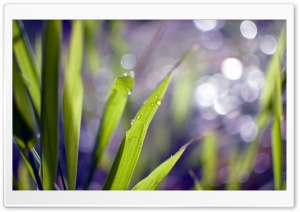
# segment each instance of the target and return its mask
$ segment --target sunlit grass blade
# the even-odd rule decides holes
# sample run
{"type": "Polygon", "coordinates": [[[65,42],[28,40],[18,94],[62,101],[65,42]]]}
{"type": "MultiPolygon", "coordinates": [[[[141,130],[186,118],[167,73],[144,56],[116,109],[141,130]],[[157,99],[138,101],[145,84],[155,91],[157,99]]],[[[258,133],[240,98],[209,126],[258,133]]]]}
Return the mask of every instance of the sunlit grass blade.
{"type": "Polygon", "coordinates": [[[148,127],[160,104],[163,98],[172,76],[172,72],[167,75],[167,76],[156,89],[155,89],[136,115],[130,128],[126,133],[119,148],[118,152],[103,188],[105,190],[123,190],[127,188],[132,174],[138,159],[143,143],[148,127]]]}
{"type": "Polygon", "coordinates": [[[23,161],[20,161],[19,164],[18,169],[18,173],[19,185],[21,190],[32,190],[32,186],[31,179],[29,175],[30,175],[28,170],[27,167],[23,161]]]}
{"type": "Polygon", "coordinates": [[[83,88],[81,76],[81,72],[83,51],[83,26],[82,21],[77,20],[72,22],[72,28],[68,66],[65,73],[65,80],[63,96],[63,118],[64,126],[65,144],[66,158],[68,178],[68,189],[75,190],[76,186],[77,167],[78,157],[79,140],[80,134],[81,116],[82,110],[83,88]]]}
{"type": "Polygon", "coordinates": [[[173,67],[170,72],[155,89],[147,100],[137,113],[130,128],[126,133],[122,141],[117,154],[114,161],[103,188],[105,190],[122,190],[127,189],[129,183],[140,153],[142,148],[145,136],[150,123],[154,116],[163,98],[172,77],[173,71],[176,68],[192,53],[197,50],[197,46],[193,46],[173,67]]]}
{"type": "Polygon", "coordinates": [[[212,189],[211,185],[215,183],[216,178],[217,162],[217,151],[218,153],[217,135],[214,133],[210,133],[204,137],[202,144],[201,153],[202,173],[202,178],[201,183],[204,187],[206,189],[212,189]]]}
{"type": "Polygon", "coordinates": [[[59,144],[59,139],[58,135],[59,131],[58,120],[58,96],[59,62],[60,54],[61,26],[61,22],[56,20],[46,21],[44,43],[43,55],[42,76],[42,100],[41,123],[42,130],[41,131],[42,169],[43,185],[45,190],[53,190],[56,178],[58,158],[59,144]]]}
{"type": "Polygon", "coordinates": [[[87,183],[86,187],[90,183],[91,179],[96,168],[100,161],[104,151],[112,135],[120,120],[124,110],[127,100],[128,96],[131,91],[134,84],[134,80],[133,76],[122,76],[117,78],[116,78],[108,96],[108,98],[104,107],[103,115],[101,121],[98,132],[92,156],[92,163],[88,175],[87,183]]]}
{"type": "Polygon", "coordinates": [[[23,25],[21,21],[18,21],[14,20],[13,23],[13,51],[21,71],[25,78],[29,81],[26,85],[28,89],[32,99],[34,105],[38,115],[40,116],[41,108],[41,95],[40,80],[38,76],[37,70],[36,63],[34,60],[33,52],[26,34],[23,25]]]}
{"type": "Polygon", "coordinates": [[[193,140],[188,143],[180,148],[177,152],[168,159],[161,164],[154,170],[145,178],[138,183],[133,189],[134,190],[155,190],[159,184],[169,173],[180,158],[186,149],[194,140],[193,140]]]}

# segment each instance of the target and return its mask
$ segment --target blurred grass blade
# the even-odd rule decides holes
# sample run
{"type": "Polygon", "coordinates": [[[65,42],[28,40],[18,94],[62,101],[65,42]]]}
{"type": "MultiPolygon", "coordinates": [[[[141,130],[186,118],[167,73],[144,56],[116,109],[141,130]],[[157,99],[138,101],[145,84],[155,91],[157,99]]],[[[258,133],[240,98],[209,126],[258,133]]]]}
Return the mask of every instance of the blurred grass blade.
{"type": "Polygon", "coordinates": [[[276,52],[275,53],[272,57],[267,67],[266,72],[265,84],[261,92],[261,96],[260,105],[263,110],[266,109],[270,109],[271,107],[272,98],[274,90],[274,81],[277,77],[277,75],[281,73],[277,71],[279,65],[279,71],[280,69],[280,62],[282,59],[285,51],[286,45],[286,32],[285,27],[284,25],[280,35],[278,39],[278,43],[276,52]],[[278,64],[277,60],[279,60],[279,64],[278,64]]]}
{"type": "Polygon", "coordinates": [[[19,184],[21,190],[33,190],[31,184],[32,186],[31,181],[27,167],[23,161],[19,162],[18,170],[18,174],[19,184]]]}
{"type": "Polygon", "coordinates": [[[93,152],[92,159],[92,163],[88,174],[87,185],[89,184],[92,178],[94,172],[96,168],[100,161],[104,151],[112,135],[120,120],[124,110],[127,101],[128,95],[131,91],[134,84],[134,80],[133,76],[121,76],[116,79],[111,89],[106,102],[104,109],[103,114],[99,128],[98,133],[93,152]]]}
{"type": "Polygon", "coordinates": [[[282,156],[283,152],[282,148],[281,129],[282,106],[282,101],[281,94],[282,96],[281,85],[280,61],[277,57],[277,69],[274,71],[277,71],[277,76],[275,80],[274,87],[273,105],[274,121],[272,127],[272,150],[273,168],[274,178],[275,188],[276,190],[280,190],[281,188],[282,174],[282,156]]]}
{"type": "Polygon", "coordinates": [[[179,151],[178,151],[168,159],[160,165],[145,178],[136,185],[133,189],[134,190],[155,190],[160,182],[166,177],[180,158],[186,149],[191,143],[192,142],[190,142],[185,145],[181,147],[179,151]]]}
{"type": "Polygon", "coordinates": [[[122,141],[117,154],[114,161],[103,188],[105,190],[122,190],[127,189],[129,183],[140,153],[142,148],[145,136],[150,123],[156,112],[162,100],[167,89],[173,74],[173,70],[178,67],[181,63],[185,59],[196,50],[195,46],[187,52],[173,67],[170,72],[155,89],[147,100],[137,113],[130,128],[126,133],[122,141]]]}
{"type": "Polygon", "coordinates": [[[13,91],[14,101],[20,113],[30,130],[33,131],[35,127],[34,119],[34,115],[28,93],[26,92],[26,88],[23,82],[22,76],[18,69],[18,64],[16,63],[15,56],[13,59],[13,91]]]}
{"type": "Polygon", "coordinates": [[[75,190],[76,186],[77,167],[78,157],[79,140],[80,134],[81,116],[82,110],[83,88],[81,76],[81,72],[83,51],[83,30],[82,21],[76,20],[72,22],[72,29],[70,45],[70,49],[68,66],[65,75],[65,80],[63,98],[63,118],[64,126],[65,144],[66,158],[68,178],[68,188],[71,190],[75,190]]]}
{"type": "Polygon", "coordinates": [[[43,185],[45,190],[53,190],[56,178],[58,158],[59,144],[59,139],[58,135],[59,131],[58,120],[58,93],[59,71],[60,46],[61,34],[61,22],[57,20],[46,21],[43,55],[42,76],[42,100],[41,123],[42,130],[41,131],[42,162],[42,167],[43,185]]]}
{"type": "Polygon", "coordinates": [[[105,190],[123,190],[127,188],[130,181],[131,177],[139,156],[148,127],[158,108],[163,98],[172,76],[172,72],[170,72],[164,80],[158,86],[153,92],[141,108],[136,115],[130,128],[126,133],[119,148],[118,152],[103,188],[105,190]]]}
{"type": "Polygon", "coordinates": [[[36,65],[36,61],[35,63],[32,51],[33,52],[23,26],[22,22],[14,20],[13,23],[13,48],[16,59],[23,75],[29,81],[26,85],[28,89],[32,99],[34,105],[38,115],[40,116],[41,108],[41,97],[40,80],[38,77],[38,73],[36,65]]]}
{"type": "Polygon", "coordinates": [[[84,37],[85,45],[86,57],[88,65],[89,70],[93,73],[100,67],[100,53],[97,47],[97,38],[98,38],[102,28],[101,22],[98,20],[85,20],[84,23],[84,37]]]}
{"type": "Polygon", "coordinates": [[[201,159],[202,165],[202,179],[201,183],[204,187],[206,189],[212,189],[212,184],[214,184],[216,180],[217,159],[217,154],[218,148],[216,135],[215,133],[211,133],[204,137],[202,145],[201,159]]]}
{"type": "Polygon", "coordinates": [[[39,34],[36,36],[35,43],[35,48],[36,64],[38,76],[39,79],[41,79],[41,75],[42,63],[42,38],[41,34],[39,34]]]}
{"type": "Polygon", "coordinates": [[[200,182],[197,178],[195,174],[192,170],[189,170],[189,175],[193,178],[194,182],[194,188],[197,190],[204,190],[200,182]]]}

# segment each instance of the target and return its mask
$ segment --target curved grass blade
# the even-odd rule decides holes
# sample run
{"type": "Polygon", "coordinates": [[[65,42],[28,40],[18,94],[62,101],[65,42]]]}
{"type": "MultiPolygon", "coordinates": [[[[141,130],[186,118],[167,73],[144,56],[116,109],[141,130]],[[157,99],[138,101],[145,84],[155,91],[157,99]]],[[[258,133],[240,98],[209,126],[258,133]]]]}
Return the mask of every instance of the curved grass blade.
{"type": "Polygon", "coordinates": [[[22,72],[22,73],[26,79],[30,82],[26,85],[30,94],[35,108],[39,117],[40,117],[41,107],[41,95],[40,80],[38,76],[38,70],[37,72],[36,61],[35,63],[32,51],[33,52],[23,26],[22,22],[14,20],[13,23],[13,48],[15,57],[22,72]]]}
{"type": "Polygon", "coordinates": [[[127,100],[128,95],[131,91],[134,84],[134,78],[131,76],[123,76],[116,78],[110,92],[104,108],[103,116],[101,120],[95,145],[93,152],[92,159],[92,163],[89,171],[88,176],[86,187],[87,187],[91,180],[94,172],[96,168],[100,161],[104,151],[115,129],[120,120],[124,110],[127,100]]]}
{"type": "Polygon", "coordinates": [[[83,26],[82,21],[77,20],[72,22],[72,29],[70,47],[69,60],[68,65],[65,76],[65,81],[63,97],[63,117],[64,127],[66,159],[67,166],[68,180],[68,190],[75,190],[76,186],[77,167],[78,157],[79,140],[80,134],[81,116],[82,110],[83,88],[82,82],[81,75],[83,44],[83,26]]]}
{"type": "Polygon", "coordinates": [[[197,49],[197,46],[193,46],[190,50],[186,52],[183,56],[173,67],[170,72],[162,81],[152,93],[137,113],[130,128],[126,133],[122,141],[117,154],[114,161],[103,188],[105,190],[122,190],[127,189],[129,183],[140,153],[141,151],[145,136],[150,123],[154,116],[163,98],[172,77],[173,70],[179,66],[183,60],[184,60],[197,49]]]}
{"type": "Polygon", "coordinates": [[[58,135],[59,131],[58,120],[58,96],[59,62],[60,51],[61,29],[61,22],[57,20],[51,20],[46,22],[44,44],[43,58],[42,73],[42,100],[41,123],[42,130],[41,131],[41,139],[42,161],[42,167],[43,185],[45,190],[53,190],[56,178],[57,170],[58,157],[59,145],[59,139],[58,135]]]}
{"type": "Polygon", "coordinates": [[[134,190],[155,190],[159,184],[169,173],[180,158],[186,149],[194,140],[192,140],[180,148],[179,151],[178,151],[168,159],[160,165],[145,178],[136,185],[133,189],[134,190]]]}

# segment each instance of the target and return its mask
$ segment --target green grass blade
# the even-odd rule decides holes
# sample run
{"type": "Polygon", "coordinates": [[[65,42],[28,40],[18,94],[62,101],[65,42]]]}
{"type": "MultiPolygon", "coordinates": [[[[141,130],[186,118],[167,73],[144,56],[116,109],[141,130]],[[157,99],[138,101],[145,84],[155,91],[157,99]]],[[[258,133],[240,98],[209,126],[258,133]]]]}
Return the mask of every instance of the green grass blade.
{"type": "Polygon", "coordinates": [[[56,20],[46,21],[44,44],[43,58],[42,73],[42,100],[41,123],[42,130],[41,131],[42,162],[42,167],[43,185],[45,190],[53,190],[56,178],[58,158],[59,145],[59,141],[58,110],[58,95],[59,63],[60,51],[61,29],[61,22],[56,20]]]}
{"type": "Polygon", "coordinates": [[[68,189],[75,190],[76,186],[77,167],[78,157],[79,140],[80,134],[81,116],[82,110],[83,88],[82,82],[81,75],[83,44],[83,28],[82,21],[77,20],[72,22],[72,29],[70,47],[69,60],[67,69],[65,75],[65,81],[63,97],[63,118],[64,126],[65,144],[66,158],[68,178],[68,189]]]}
{"type": "Polygon", "coordinates": [[[282,157],[283,151],[282,146],[281,131],[281,127],[282,105],[282,101],[281,97],[282,93],[281,88],[281,83],[280,62],[278,58],[277,61],[277,76],[274,83],[274,90],[273,105],[274,121],[272,125],[272,149],[273,169],[274,177],[275,189],[278,190],[282,189],[281,188],[282,174],[282,157]]]}
{"type": "Polygon", "coordinates": [[[202,179],[201,183],[204,187],[206,189],[212,189],[212,184],[214,184],[216,179],[217,159],[217,155],[218,147],[216,135],[215,133],[211,133],[204,137],[202,145],[201,161],[202,163],[202,179]]]}
{"type": "Polygon", "coordinates": [[[126,133],[123,139],[117,154],[103,188],[105,190],[123,190],[127,188],[139,156],[148,127],[158,108],[162,100],[170,82],[172,75],[171,71],[162,82],[158,86],[153,92],[141,108],[137,113],[130,128],[126,133]]]}
{"type": "Polygon", "coordinates": [[[30,175],[26,165],[23,161],[20,161],[19,164],[18,169],[18,173],[19,185],[21,190],[33,190],[31,186],[32,184],[31,185],[31,180],[29,175],[30,175]]]}
{"type": "Polygon", "coordinates": [[[159,184],[169,173],[180,158],[186,149],[190,144],[192,142],[190,142],[185,145],[181,147],[179,151],[178,151],[168,159],[165,161],[160,165],[145,178],[136,185],[133,189],[134,190],[155,190],[159,184]]]}
{"type": "Polygon", "coordinates": [[[13,63],[13,93],[16,106],[20,112],[29,129],[33,131],[35,126],[34,119],[34,115],[29,97],[25,86],[23,82],[23,78],[21,74],[18,69],[18,65],[14,56],[13,63]]]}
{"type": "Polygon", "coordinates": [[[87,184],[89,184],[92,178],[94,172],[96,168],[100,161],[104,151],[112,135],[120,120],[124,110],[127,101],[128,95],[131,91],[134,84],[134,78],[130,76],[123,76],[116,78],[108,96],[104,109],[103,114],[99,128],[97,137],[92,157],[92,163],[88,175],[87,184]]]}
{"type": "Polygon", "coordinates": [[[38,76],[39,79],[41,79],[41,75],[42,63],[42,38],[41,34],[38,34],[35,40],[35,50],[36,60],[36,64],[38,76]]]}
{"type": "Polygon", "coordinates": [[[170,72],[155,89],[147,100],[137,113],[130,128],[126,133],[123,139],[119,148],[111,169],[108,175],[105,183],[103,189],[106,190],[122,190],[127,189],[133,172],[140,154],[146,134],[148,128],[150,123],[154,116],[163,98],[172,77],[173,70],[177,68],[190,54],[197,50],[197,46],[193,46],[190,50],[186,52],[183,56],[173,67],[170,72]]]}
{"type": "MultiPolygon", "coordinates": [[[[267,67],[266,71],[266,75],[265,84],[261,92],[261,98],[260,105],[262,109],[270,109],[271,107],[272,98],[274,90],[274,82],[277,77],[277,74],[281,74],[277,72],[278,64],[277,60],[281,61],[285,51],[286,45],[286,33],[285,26],[284,26],[278,39],[278,42],[277,49],[275,53],[272,57],[267,67]]],[[[279,69],[280,71],[280,66],[279,69]]]]}
{"type": "Polygon", "coordinates": [[[84,23],[84,28],[85,28],[84,32],[85,45],[86,57],[88,65],[89,70],[92,74],[93,73],[100,67],[100,52],[97,47],[97,39],[95,38],[98,38],[102,28],[101,22],[98,20],[85,20],[84,23]]]}
{"type": "Polygon", "coordinates": [[[23,75],[30,82],[26,85],[28,89],[32,99],[34,105],[38,115],[40,116],[41,108],[41,97],[40,80],[38,77],[38,73],[36,65],[36,61],[35,63],[32,51],[33,52],[23,26],[22,22],[14,20],[13,23],[13,50],[19,66],[23,75]]]}

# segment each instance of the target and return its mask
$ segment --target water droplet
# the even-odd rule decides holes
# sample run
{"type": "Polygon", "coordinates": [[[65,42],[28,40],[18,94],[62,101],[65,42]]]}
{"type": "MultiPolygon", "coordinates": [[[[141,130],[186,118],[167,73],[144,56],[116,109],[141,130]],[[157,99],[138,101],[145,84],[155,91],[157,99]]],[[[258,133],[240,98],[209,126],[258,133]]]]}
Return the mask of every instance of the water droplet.
{"type": "Polygon", "coordinates": [[[156,104],[159,105],[161,105],[161,100],[157,100],[156,104]]]}
{"type": "Polygon", "coordinates": [[[136,118],[136,119],[140,119],[141,117],[139,114],[136,118]]]}
{"type": "Polygon", "coordinates": [[[134,122],[134,119],[131,120],[131,126],[134,122]]]}
{"type": "Polygon", "coordinates": [[[174,156],[172,155],[169,157],[172,158],[174,156]]]}
{"type": "Polygon", "coordinates": [[[157,94],[155,97],[156,98],[158,98],[157,94]]]}
{"type": "Polygon", "coordinates": [[[128,95],[131,95],[131,91],[130,92],[129,90],[128,95]]]}
{"type": "Polygon", "coordinates": [[[129,76],[133,78],[135,77],[135,72],[134,71],[130,71],[129,76]]]}
{"type": "Polygon", "coordinates": [[[151,103],[151,106],[154,106],[154,103],[151,103]]]}
{"type": "Polygon", "coordinates": [[[123,76],[127,76],[127,73],[124,73],[123,76]]]}

